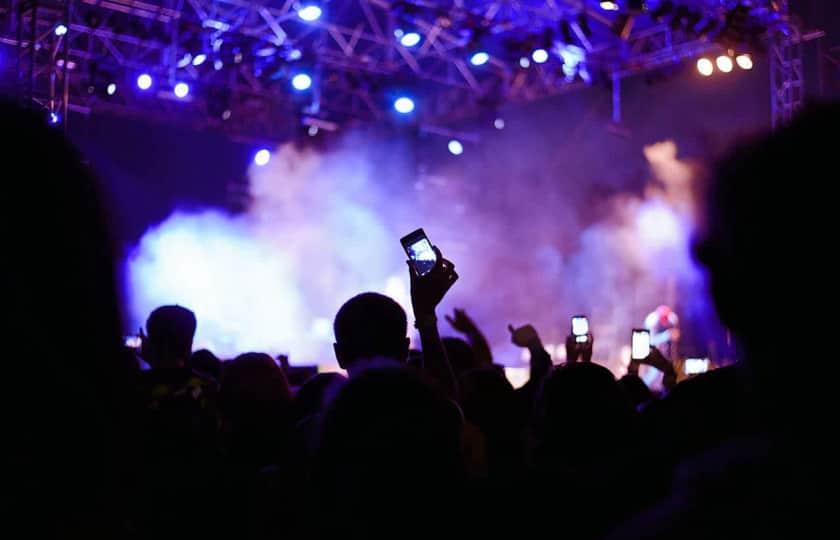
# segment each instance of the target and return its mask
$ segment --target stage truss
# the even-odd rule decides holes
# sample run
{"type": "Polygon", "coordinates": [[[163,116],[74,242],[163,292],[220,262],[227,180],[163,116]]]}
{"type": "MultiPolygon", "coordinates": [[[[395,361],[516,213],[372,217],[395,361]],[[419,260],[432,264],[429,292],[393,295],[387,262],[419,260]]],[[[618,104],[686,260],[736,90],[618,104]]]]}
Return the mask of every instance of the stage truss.
{"type": "Polygon", "coordinates": [[[592,84],[611,84],[615,93],[613,121],[620,122],[620,79],[667,66],[704,54],[739,47],[754,48],[774,44],[768,52],[773,67],[773,117],[786,118],[801,104],[801,64],[792,59],[798,42],[784,38],[792,33],[785,2],[761,1],[697,0],[649,2],[619,2],[622,10],[606,13],[596,1],[565,0],[443,1],[334,0],[320,3],[324,15],[314,23],[300,20],[293,0],[13,0],[11,7],[1,8],[0,43],[15,56],[5,67],[14,70],[15,92],[24,104],[34,104],[66,123],[70,112],[111,114],[204,129],[216,129],[242,139],[272,141],[290,137],[303,125],[329,129],[392,117],[391,101],[398,92],[409,92],[419,104],[411,121],[435,133],[458,121],[512,102],[532,101],[592,84]],[[573,44],[585,58],[573,74],[565,70],[561,48],[573,44]],[[290,89],[289,79],[304,70],[313,77],[312,89],[299,94],[290,89]],[[547,63],[520,65],[537,46],[552,52],[547,63]],[[404,47],[396,37],[397,30],[418,32],[423,40],[415,47],[404,47]],[[468,56],[479,48],[489,51],[490,61],[484,66],[471,66],[468,56]],[[134,81],[139,73],[149,73],[156,83],[148,92],[138,91],[134,81]],[[186,99],[178,99],[171,90],[176,82],[187,82],[192,90],[186,99]],[[62,36],[54,31],[60,23],[68,28],[62,36]],[[194,65],[197,54],[207,55],[203,63],[194,65]]]}

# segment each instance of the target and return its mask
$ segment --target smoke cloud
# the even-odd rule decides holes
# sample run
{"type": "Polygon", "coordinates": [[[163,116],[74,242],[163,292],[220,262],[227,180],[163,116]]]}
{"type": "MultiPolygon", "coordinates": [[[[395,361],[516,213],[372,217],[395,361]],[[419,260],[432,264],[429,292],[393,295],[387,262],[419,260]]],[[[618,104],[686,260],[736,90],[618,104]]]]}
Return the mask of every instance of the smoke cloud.
{"type": "MultiPolygon", "coordinates": [[[[268,165],[250,169],[251,206],[238,216],[215,209],[193,212],[178,211],[148,230],[126,260],[130,313],[136,328],[157,305],[177,303],[194,309],[199,322],[195,347],[207,347],[224,358],[250,350],[289,354],[293,364],[331,363],[332,318],[344,300],[369,289],[390,295],[409,311],[408,277],[398,237],[420,226],[456,265],[461,276],[438,315],[454,306],[466,308],[487,334],[499,362],[516,365],[520,355],[509,343],[506,324],[534,323],[546,342],[560,343],[568,330],[568,317],[579,312],[589,315],[596,338],[596,357],[611,368],[619,370],[621,348],[629,339],[630,328],[640,325],[646,313],[662,303],[686,303],[685,291],[700,290],[700,277],[689,256],[688,242],[693,224],[692,184],[696,167],[680,160],[674,142],[663,142],[644,148],[651,176],[643,194],[622,193],[599,200],[600,218],[587,222],[579,218],[579,196],[569,196],[569,188],[512,173],[478,175],[474,166],[447,166],[430,173],[418,169],[410,144],[359,133],[347,135],[339,149],[321,153],[285,144],[275,150],[268,165]]],[[[472,157],[487,166],[490,155],[472,157]]]]}

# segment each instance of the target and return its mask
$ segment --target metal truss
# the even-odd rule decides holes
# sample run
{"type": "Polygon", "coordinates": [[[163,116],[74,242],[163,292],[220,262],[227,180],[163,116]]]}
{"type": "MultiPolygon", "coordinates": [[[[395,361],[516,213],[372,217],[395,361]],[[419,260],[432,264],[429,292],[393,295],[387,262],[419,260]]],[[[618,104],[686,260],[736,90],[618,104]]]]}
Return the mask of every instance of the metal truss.
{"type": "MultiPolygon", "coordinates": [[[[795,27],[789,27],[791,31],[778,33],[771,37],[770,44],[771,116],[773,130],[780,127],[791,120],[804,104],[804,95],[805,89],[803,67],[802,37],[795,27]]],[[[779,9],[783,16],[788,16],[788,0],[779,0],[779,9]]]]}
{"type": "MultiPolygon", "coordinates": [[[[585,67],[594,80],[620,87],[620,78],[676,63],[719,47],[708,39],[668,24],[651,24],[645,14],[629,14],[618,24],[593,7],[598,3],[579,0],[526,1],[431,0],[333,0],[322,4],[324,16],[308,24],[297,17],[295,0],[15,0],[12,10],[0,8],[0,17],[12,19],[0,25],[0,44],[15,47],[17,54],[17,90],[22,99],[52,111],[114,114],[225,132],[232,136],[257,140],[286,139],[302,125],[344,125],[386,118],[394,92],[411,91],[417,98],[416,122],[425,126],[445,125],[506,103],[532,101],[585,86],[580,77],[570,77],[556,59],[522,68],[518,62],[540,43],[550,48],[572,37],[585,53],[585,67]],[[469,65],[468,56],[481,38],[496,43],[489,63],[478,68],[469,65]],[[288,78],[304,69],[314,77],[311,92],[293,93],[288,78]],[[403,47],[395,37],[396,29],[419,31],[424,38],[416,48],[403,47]],[[152,75],[156,85],[146,93],[136,90],[134,80],[141,71],[152,75]],[[178,100],[171,91],[176,82],[186,82],[192,88],[188,99],[178,100]],[[56,37],[54,29],[59,22],[69,27],[66,35],[56,37]],[[199,52],[207,57],[199,66],[191,62],[199,52]],[[105,92],[111,81],[118,86],[113,96],[105,92]]],[[[705,8],[709,17],[720,17],[725,3],[715,2],[705,8]]]]}

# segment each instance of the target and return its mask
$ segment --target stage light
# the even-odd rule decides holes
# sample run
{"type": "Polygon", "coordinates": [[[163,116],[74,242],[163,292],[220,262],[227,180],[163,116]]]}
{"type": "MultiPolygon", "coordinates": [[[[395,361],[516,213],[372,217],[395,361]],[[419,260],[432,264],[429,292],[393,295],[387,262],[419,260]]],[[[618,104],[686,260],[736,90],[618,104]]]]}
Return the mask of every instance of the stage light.
{"type": "Polygon", "coordinates": [[[536,63],[541,64],[547,61],[549,57],[548,52],[544,49],[540,48],[533,51],[532,56],[532,60],[536,63]]]}
{"type": "Polygon", "coordinates": [[[185,98],[189,93],[189,85],[183,82],[178,82],[174,87],[173,91],[176,97],[181,98],[185,98]]]}
{"type": "Polygon", "coordinates": [[[221,70],[223,67],[223,61],[220,59],[216,59],[214,62],[214,69],[217,71],[221,70]]]}
{"type": "Polygon", "coordinates": [[[292,85],[295,90],[302,91],[308,90],[312,84],[312,79],[308,74],[304,73],[300,73],[293,76],[292,81],[292,85]]]}
{"type": "Polygon", "coordinates": [[[308,128],[307,133],[310,137],[315,137],[319,133],[319,129],[318,127],[314,125],[310,125],[308,128]]]}
{"type": "Polygon", "coordinates": [[[733,67],[733,61],[729,56],[725,56],[721,55],[722,56],[717,57],[716,62],[717,66],[720,71],[724,73],[728,73],[732,71],[733,67]]]}
{"type": "Polygon", "coordinates": [[[529,67],[530,65],[530,60],[526,57],[521,57],[519,60],[519,64],[521,68],[525,69],[529,67]]]}
{"type": "Polygon", "coordinates": [[[415,110],[415,105],[414,101],[410,98],[404,96],[398,98],[394,101],[393,106],[396,111],[401,114],[408,114],[415,110]]]}
{"type": "Polygon", "coordinates": [[[265,166],[270,160],[271,154],[268,149],[263,148],[263,149],[258,150],[254,156],[254,163],[258,166],[265,166]]]}
{"type": "Polygon", "coordinates": [[[600,2],[600,5],[601,9],[608,11],[615,11],[619,10],[619,6],[616,2],[604,0],[600,2]]]}
{"type": "Polygon", "coordinates": [[[149,74],[143,73],[137,77],[136,83],[139,89],[143,90],[147,90],[151,87],[153,82],[152,78],[149,74]]]}
{"type": "Polygon", "coordinates": [[[736,57],[736,62],[739,67],[744,70],[751,70],[753,67],[753,61],[750,54],[741,54],[736,57]]]}
{"type": "Polygon", "coordinates": [[[200,53],[196,55],[193,58],[192,62],[193,66],[199,66],[205,62],[207,58],[206,54],[200,53]]]}
{"type": "Polygon", "coordinates": [[[297,13],[299,17],[303,20],[308,22],[312,22],[317,20],[321,17],[322,13],[322,9],[317,5],[309,4],[310,5],[305,5],[298,9],[297,13]]]}
{"type": "Polygon", "coordinates": [[[190,64],[192,62],[193,58],[191,54],[192,53],[187,52],[180,58],[176,64],[177,68],[184,68],[190,64]]]}
{"type": "Polygon", "coordinates": [[[453,139],[448,142],[448,149],[450,153],[457,156],[462,154],[464,150],[462,143],[456,139],[453,139]]]}
{"type": "Polygon", "coordinates": [[[699,73],[704,76],[707,77],[712,75],[714,71],[714,64],[710,59],[706,58],[700,58],[697,62],[696,66],[699,73]]]}
{"type": "Polygon", "coordinates": [[[57,112],[50,112],[49,115],[48,120],[50,124],[54,125],[59,124],[61,120],[61,115],[57,112]]]}
{"type": "Polygon", "coordinates": [[[109,83],[106,88],[106,94],[110,96],[115,94],[117,90],[117,85],[114,83],[109,83]]]}
{"type": "Polygon", "coordinates": [[[486,64],[490,58],[489,54],[483,51],[480,51],[473,54],[470,58],[470,63],[475,66],[480,66],[486,64]]]}
{"type": "Polygon", "coordinates": [[[505,128],[505,120],[502,118],[496,118],[494,121],[494,126],[497,130],[501,130],[505,128]]]}
{"type": "Polygon", "coordinates": [[[417,45],[422,39],[420,34],[416,32],[407,32],[402,34],[399,38],[401,44],[405,47],[413,47],[417,45]]]}
{"type": "Polygon", "coordinates": [[[68,27],[65,25],[61,23],[60,23],[55,26],[54,32],[56,36],[64,36],[68,31],[68,27]]]}

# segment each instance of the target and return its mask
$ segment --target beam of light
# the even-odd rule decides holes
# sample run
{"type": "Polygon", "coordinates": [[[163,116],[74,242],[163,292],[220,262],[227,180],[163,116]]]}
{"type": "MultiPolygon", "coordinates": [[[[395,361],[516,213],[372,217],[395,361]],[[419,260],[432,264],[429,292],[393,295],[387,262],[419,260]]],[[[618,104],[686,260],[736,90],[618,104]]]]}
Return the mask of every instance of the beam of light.
{"type": "Polygon", "coordinates": [[[310,4],[302,7],[297,11],[298,16],[303,20],[307,22],[312,22],[318,20],[322,14],[322,10],[319,6],[310,4]]]}
{"type": "Polygon", "coordinates": [[[398,113],[403,114],[408,114],[414,111],[415,107],[415,103],[412,99],[408,97],[403,96],[396,99],[393,104],[394,108],[398,113]]]}
{"type": "Polygon", "coordinates": [[[268,149],[261,149],[256,152],[254,159],[254,163],[258,166],[264,166],[268,164],[270,160],[271,154],[268,149]]]}
{"type": "Polygon", "coordinates": [[[705,77],[711,76],[714,72],[714,65],[712,61],[707,58],[700,58],[697,62],[696,66],[699,73],[705,77]]]}
{"type": "Polygon", "coordinates": [[[148,90],[152,85],[153,81],[151,76],[147,73],[143,73],[137,77],[136,83],[139,89],[144,90],[148,90]]]}
{"type": "Polygon", "coordinates": [[[487,63],[490,58],[489,54],[483,51],[479,51],[475,53],[470,57],[470,63],[475,66],[481,66],[487,63]]]}
{"type": "Polygon", "coordinates": [[[183,82],[178,82],[174,87],[173,91],[176,97],[182,99],[186,97],[189,93],[190,89],[188,84],[183,82]]]}
{"type": "Polygon", "coordinates": [[[744,70],[751,70],[754,65],[750,54],[741,54],[736,57],[736,62],[739,67],[744,70]]]}
{"type": "Polygon", "coordinates": [[[541,64],[547,62],[549,56],[548,52],[544,49],[540,48],[533,51],[532,56],[532,60],[536,63],[541,64]]]}
{"type": "Polygon", "coordinates": [[[303,73],[298,74],[294,75],[291,82],[294,89],[298,91],[303,91],[308,90],[312,84],[312,80],[309,74],[303,73]]]}
{"type": "Polygon", "coordinates": [[[720,71],[724,73],[730,73],[733,69],[733,63],[732,59],[728,56],[721,55],[717,57],[716,62],[717,66],[720,71]]]}

